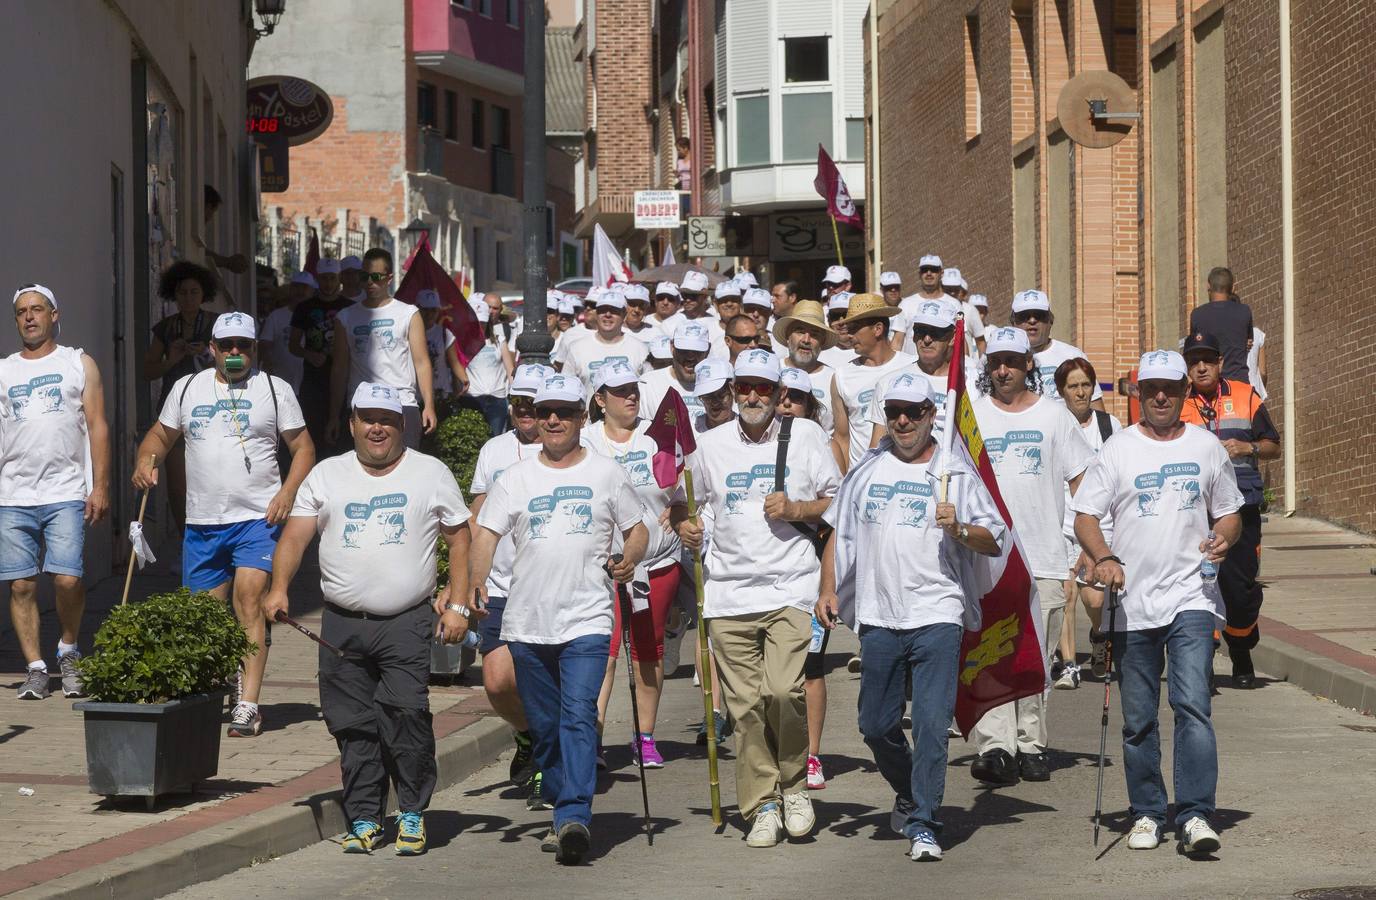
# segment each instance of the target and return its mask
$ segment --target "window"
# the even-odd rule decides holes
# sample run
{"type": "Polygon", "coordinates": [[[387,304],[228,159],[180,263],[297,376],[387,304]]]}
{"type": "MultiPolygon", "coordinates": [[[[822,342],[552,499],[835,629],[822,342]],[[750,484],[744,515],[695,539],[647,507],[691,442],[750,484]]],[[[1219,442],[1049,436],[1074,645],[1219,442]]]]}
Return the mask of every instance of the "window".
{"type": "Polygon", "coordinates": [[[485,111],[483,102],[476,98],[471,100],[470,126],[471,130],[471,145],[478,149],[485,149],[486,145],[485,111]]]}
{"type": "Polygon", "coordinates": [[[865,156],[865,120],[861,118],[846,118],[845,123],[845,133],[846,159],[856,161],[863,160],[865,156]]]}
{"type": "Polygon", "coordinates": [[[493,122],[492,146],[504,149],[511,149],[511,114],[508,108],[494,105],[492,108],[493,122]]]}
{"type": "Polygon", "coordinates": [[[786,93],[781,97],[782,138],[783,162],[803,162],[816,160],[818,143],[822,144],[833,158],[832,94],[828,92],[812,93],[786,93]]]}
{"type": "Polygon", "coordinates": [[[485,227],[473,226],[470,258],[474,274],[474,284],[486,290],[492,281],[486,245],[488,231],[485,227]]]}
{"type": "Polygon", "coordinates": [[[736,166],[740,167],[766,164],[770,163],[769,96],[736,97],[736,166]]]}
{"type": "Polygon", "coordinates": [[[494,242],[494,256],[496,280],[503,282],[512,282],[511,257],[511,241],[506,239],[500,239],[494,242]]]}
{"type": "Polygon", "coordinates": [[[965,17],[965,136],[967,141],[977,137],[981,130],[982,99],[980,89],[980,34],[978,17],[974,15],[965,17]]]}
{"type": "Polygon", "coordinates": [[[456,92],[446,89],[444,93],[444,136],[447,140],[458,141],[458,96],[456,92]]]}
{"type": "Polygon", "coordinates": [[[785,83],[816,82],[824,82],[829,81],[828,37],[824,36],[810,37],[784,38],[784,65],[785,83]]]}
{"type": "Polygon", "coordinates": [[[491,18],[492,14],[492,0],[478,0],[478,10],[481,15],[491,18]]]}
{"type": "Polygon", "coordinates": [[[438,124],[437,103],[437,92],[434,85],[420,80],[417,84],[417,122],[419,126],[435,128],[438,124]]]}
{"type": "Polygon", "coordinates": [[[513,27],[519,27],[520,23],[520,10],[521,0],[506,0],[506,24],[513,27]]]}

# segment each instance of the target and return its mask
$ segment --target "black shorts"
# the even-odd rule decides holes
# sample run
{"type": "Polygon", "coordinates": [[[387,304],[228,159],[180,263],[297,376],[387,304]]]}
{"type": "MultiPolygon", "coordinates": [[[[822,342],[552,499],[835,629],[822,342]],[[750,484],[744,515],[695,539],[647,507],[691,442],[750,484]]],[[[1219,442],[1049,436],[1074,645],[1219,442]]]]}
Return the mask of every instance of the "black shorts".
{"type": "Polygon", "coordinates": [[[507,601],[505,597],[489,597],[486,608],[489,615],[478,623],[478,631],[481,638],[480,651],[485,654],[505,646],[507,642],[501,638],[503,615],[507,601]]]}
{"type": "Polygon", "coordinates": [[[804,679],[810,679],[822,678],[825,674],[825,655],[831,631],[823,628],[819,648],[815,651],[807,652],[803,669],[804,679]]]}

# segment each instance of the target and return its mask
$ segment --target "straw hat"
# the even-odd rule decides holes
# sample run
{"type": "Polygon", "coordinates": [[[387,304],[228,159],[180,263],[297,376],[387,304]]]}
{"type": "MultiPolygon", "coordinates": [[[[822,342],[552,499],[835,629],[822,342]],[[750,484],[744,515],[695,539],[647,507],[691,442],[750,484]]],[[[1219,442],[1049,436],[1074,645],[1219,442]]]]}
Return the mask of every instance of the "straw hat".
{"type": "Polygon", "coordinates": [[[779,344],[787,345],[787,334],[792,324],[797,323],[807,325],[818,329],[822,332],[821,349],[829,348],[837,343],[838,337],[827,325],[821,302],[813,300],[800,300],[795,305],[791,315],[780,317],[772,326],[772,335],[779,344]]]}
{"type": "Polygon", "coordinates": [[[838,321],[836,325],[847,325],[864,320],[873,319],[890,318],[900,313],[899,308],[887,305],[886,301],[879,295],[871,293],[860,293],[851,297],[847,310],[846,317],[838,321]]]}

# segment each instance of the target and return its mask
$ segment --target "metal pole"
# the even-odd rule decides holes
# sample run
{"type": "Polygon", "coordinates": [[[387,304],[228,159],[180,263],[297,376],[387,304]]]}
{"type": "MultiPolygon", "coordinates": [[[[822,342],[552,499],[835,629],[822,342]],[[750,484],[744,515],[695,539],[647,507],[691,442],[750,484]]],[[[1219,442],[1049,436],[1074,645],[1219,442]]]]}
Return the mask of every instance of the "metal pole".
{"type": "Polygon", "coordinates": [[[1283,467],[1284,479],[1284,512],[1287,517],[1295,514],[1297,507],[1297,461],[1299,445],[1295,400],[1296,318],[1294,263],[1295,230],[1293,205],[1294,189],[1291,47],[1291,0],[1281,0],[1279,7],[1279,49],[1280,91],[1279,106],[1281,141],[1281,242],[1283,329],[1283,437],[1285,442],[1283,467]]]}
{"type": "Polygon", "coordinates": [[[554,343],[546,326],[547,255],[546,239],[546,202],[545,17],[544,0],[523,0],[524,72],[524,90],[522,123],[523,222],[524,265],[523,290],[523,329],[517,340],[517,350],[524,361],[547,363],[554,343]]]}

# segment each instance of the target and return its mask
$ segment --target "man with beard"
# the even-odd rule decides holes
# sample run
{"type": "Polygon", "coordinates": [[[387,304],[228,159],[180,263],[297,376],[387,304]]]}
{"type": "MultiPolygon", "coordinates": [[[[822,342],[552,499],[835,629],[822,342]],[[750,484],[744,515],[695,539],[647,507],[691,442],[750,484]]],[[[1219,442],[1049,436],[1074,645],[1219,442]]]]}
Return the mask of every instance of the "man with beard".
{"type": "Polygon", "coordinates": [[[777,319],[773,327],[773,339],[785,348],[786,355],[785,366],[799,369],[807,374],[811,382],[813,394],[826,412],[825,419],[832,420],[833,395],[830,387],[836,371],[821,361],[820,355],[836,345],[838,338],[835,332],[828,328],[824,319],[822,306],[818,301],[804,300],[797,303],[790,314],[777,319]]]}
{"type": "Polygon", "coordinates": [[[867,416],[876,385],[886,376],[904,369],[915,360],[913,356],[895,351],[888,340],[889,321],[900,312],[886,305],[882,297],[874,294],[856,294],[850,300],[846,317],[836,323],[835,330],[849,336],[856,358],[838,367],[832,383],[832,412],[835,422],[835,440],[848,470],[869,450],[872,427],[867,416]]]}

